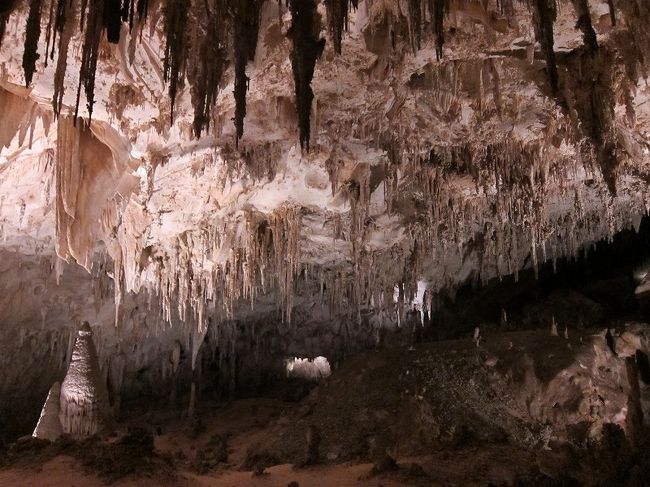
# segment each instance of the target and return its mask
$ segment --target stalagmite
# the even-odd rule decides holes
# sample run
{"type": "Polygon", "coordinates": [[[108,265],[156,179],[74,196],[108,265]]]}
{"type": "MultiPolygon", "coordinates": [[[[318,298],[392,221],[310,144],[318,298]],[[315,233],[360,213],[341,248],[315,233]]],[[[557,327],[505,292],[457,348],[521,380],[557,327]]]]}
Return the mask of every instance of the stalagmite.
{"type": "Polygon", "coordinates": [[[558,336],[558,328],[554,315],[552,318],[551,328],[550,332],[551,336],[558,336]]]}
{"type": "Polygon", "coordinates": [[[176,404],[178,392],[178,375],[180,364],[182,347],[180,341],[175,341],[173,347],[170,358],[171,366],[171,385],[169,401],[171,406],[174,407],[176,404]]]}
{"type": "Polygon", "coordinates": [[[197,367],[197,361],[200,349],[207,333],[207,326],[204,327],[192,332],[192,349],[191,366],[192,376],[190,394],[190,399],[188,409],[188,417],[192,417],[195,415],[197,402],[197,388],[199,384],[201,371],[197,367]]]}
{"type": "Polygon", "coordinates": [[[61,385],[60,404],[60,417],[64,433],[69,434],[74,437],[87,437],[98,433],[110,424],[111,418],[106,384],[102,380],[102,375],[100,371],[97,354],[92,336],[92,330],[88,322],[84,322],[79,331],[72,353],[71,361],[66,375],[61,385]]]}
{"type": "Polygon", "coordinates": [[[60,397],[61,387],[59,382],[55,382],[50,389],[42,409],[41,414],[33,434],[34,437],[54,441],[60,437],[63,433],[63,428],[59,417],[60,413],[60,397]]]}
{"type": "MultiPolygon", "coordinates": [[[[642,28],[650,9],[641,0],[617,0],[618,26],[610,26],[604,1],[373,0],[359,3],[353,0],[288,0],[277,6],[261,0],[47,0],[21,2],[6,25],[9,10],[0,7],[0,26],[8,25],[0,55],[0,288],[9,354],[0,354],[0,394],[14,387],[37,390],[17,379],[15,357],[29,354],[35,360],[25,375],[52,363],[45,387],[70,365],[60,395],[60,429],[78,437],[97,433],[112,416],[129,418],[130,398],[143,392],[192,417],[209,397],[237,396],[240,387],[268,386],[283,378],[284,357],[326,355],[336,365],[352,351],[395,343],[408,355],[421,355],[420,340],[465,336],[468,342],[455,353],[476,355],[498,374],[508,363],[491,359],[510,342],[510,357],[520,354],[522,335],[540,335],[539,346],[560,349],[563,356],[524,388],[544,390],[558,407],[529,401],[512,407],[551,422],[567,412],[565,397],[553,398],[555,384],[570,373],[578,395],[590,388],[589,375],[605,370],[581,356],[580,375],[563,367],[592,343],[612,377],[623,377],[622,361],[569,315],[607,286],[590,286],[584,297],[545,292],[565,277],[564,270],[631,228],[630,240],[647,235],[650,111],[645,84],[650,38],[642,28]],[[88,327],[70,336],[68,323],[95,319],[95,352],[88,327]],[[528,320],[545,329],[493,340],[528,320]],[[536,312],[537,301],[557,299],[564,309],[536,312]],[[58,60],[45,67],[35,56],[58,60]],[[79,82],[76,101],[70,87],[79,82]]],[[[287,375],[318,379],[332,372],[326,359],[285,363],[287,375]]],[[[626,420],[623,409],[600,404],[594,393],[593,403],[569,413],[626,420]]],[[[415,409],[439,388],[410,388],[415,409]]],[[[54,388],[44,406],[39,435],[56,404],[54,388]]],[[[606,399],[620,406],[627,390],[616,385],[606,399]]],[[[461,377],[472,360],[458,360],[453,379],[461,377]]],[[[615,339],[621,357],[626,356],[618,330],[615,339]]],[[[424,363],[415,360],[409,375],[424,363]]]]}
{"type": "Polygon", "coordinates": [[[121,354],[114,356],[111,360],[108,372],[108,378],[110,382],[112,397],[112,414],[115,419],[119,419],[121,410],[121,393],[123,384],[126,361],[125,356],[121,354]]]}

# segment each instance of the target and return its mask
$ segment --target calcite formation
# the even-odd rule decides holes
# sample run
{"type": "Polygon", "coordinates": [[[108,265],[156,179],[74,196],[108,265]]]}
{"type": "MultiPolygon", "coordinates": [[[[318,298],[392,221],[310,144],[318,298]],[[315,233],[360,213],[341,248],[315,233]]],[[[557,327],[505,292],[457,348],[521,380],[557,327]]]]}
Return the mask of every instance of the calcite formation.
{"type": "Polygon", "coordinates": [[[94,435],[110,424],[110,409],[108,401],[108,393],[100,371],[97,354],[92,337],[92,330],[86,321],[80,329],[72,353],[71,362],[60,389],[60,416],[63,432],[74,437],[86,437],[94,435]]]}
{"type": "Polygon", "coordinates": [[[54,441],[60,437],[63,433],[63,429],[60,418],[60,398],[61,386],[59,382],[55,382],[50,389],[43,407],[39,420],[33,433],[33,437],[54,441]]]}

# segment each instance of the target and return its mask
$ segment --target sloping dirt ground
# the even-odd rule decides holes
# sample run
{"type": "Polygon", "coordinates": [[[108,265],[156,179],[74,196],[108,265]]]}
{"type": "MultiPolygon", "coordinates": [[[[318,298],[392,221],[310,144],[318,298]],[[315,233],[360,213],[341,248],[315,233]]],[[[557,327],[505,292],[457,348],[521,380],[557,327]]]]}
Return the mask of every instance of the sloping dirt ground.
{"type": "Polygon", "coordinates": [[[137,485],[274,486],[301,486],[572,485],[647,485],[650,472],[645,426],[650,408],[650,390],[647,363],[650,330],[644,325],[631,325],[608,335],[605,330],[569,331],[568,338],[538,331],[495,333],[481,338],[478,344],[472,339],[430,343],[371,351],[351,357],[298,403],[266,398],[244,399],[225,404],[202,402],[195,420],[183,419],[178,411],[150,411],[132,416],[110,435],[80,443],[62,439],[53,444],[24,439],[0,454],[0,486],[36,485],[49,486],[137,485]],[[638,380],[635,389],[630,373],[638,380]]]}

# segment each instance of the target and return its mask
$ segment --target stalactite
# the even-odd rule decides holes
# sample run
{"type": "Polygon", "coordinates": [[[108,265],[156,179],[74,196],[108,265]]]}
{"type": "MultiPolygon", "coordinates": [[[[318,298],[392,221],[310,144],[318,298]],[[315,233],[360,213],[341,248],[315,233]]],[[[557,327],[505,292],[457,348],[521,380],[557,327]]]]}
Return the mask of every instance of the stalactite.
{"type": "Polygon", "coordinates": [[[122,7],[120,12],[122,23],[128,23],[130,30],[133,26],[134,12],[135,9],[134,0],[122,0],[122,7]]]}
{"type": "MultiPolygon", "coordinates": [[[[56,31],[54,28],[56,19],[55,8],[55,4],[57,0],[49,0],[50,4],[49,9],[48,21],[46,31],[46,44],[44,60],[45,67],[49,66],[48,65],[48,54],[50,51],[49,46],[54,44],[56,37],[56,31]],[[54,38],[51,37],[54,35],[54,38]]],[[[54,49],[52,49],[52,54],[53,56],[54,49]]]]}
{"type": "MultiPolygon", "coordinates": [[[[650,59],[648,55],[650,51],[650,31],[647,27],[650,20],[650,2],[642,0],[617,0],[617,6],[623,14],[625,21],[632,39],[633,52],[636,58],[632,61],[638,63],[646,70],[650,59]]],[[[638,80],[634,79],[632,83],[636,84],[638,80]]],[[[631,62],[627,58],[626,62],[631,62]]]]}
{"type": "Polygon", "coordinates": [[[583,33],[584,44],[591,52],[595,52],[598,48],[597,37],[591,22],[591,16],[589,8],[588,0],[572,0],[575,9],[578,16],[576,27],[580,29],[583,33]]]}
{"type": "Polygon", "coordinates": [[[411,46],[413,53],[419,50],[421,42],[421,29],[422,21],[421,0],[407,0],[407,7],[409,30],[409,34],[411,46]]]}
{"type": "Polygon", "coordinates": [[[610,19],[612,26],[616,26],[617,22],[615,9],[614,0],[607,0],[609,9],[610,17],[610,19]]]}
{"type": "Polygon", "coordinates": [[[246,66],[249,60],[253,60],[255,55],[261,11],[261,4],[259,0],[236,0],[229,5],[232,16],[233,32],[234,67],[235,73],[234,94],[236,105],[234,122],[236,130],[236,146],[243,135],[244,120],[246,113],[246,96],[250,79],[246,74],[246,66]]]}
{"type": "Polygon", "coordinates": [[[33,75],[36,70],[36,62],[39,57],[38,52],[38,42],[40,37],[42,6],[42,0],[30,0],[29,12],[26,25],[26,33],[22,65],[24,72],[26,86],[30,86],[33,75]]]}
{"type": "Polygon", "coordinates": [[[164,9],[164,29],[166,41],[163,70],[164,81],[169,83],[169,94],[171,106],[171,118],[172,124],[174,117],[174,108],[178,90],[182,88],[184,83],[186,55],[185,45],[188,14],[191,6],[191,2],[182,0],[165,0],[164,9]]]}
{"type": "Polygon", "coordinates": [[[615,100],[612,85],[612,67],[615,63],[612,54],[602,47],[595,55],[585,47],[585,50],[576,50],[567,60],[567,69],[568,77],[566,83],[572,98],[568,102],[575,110],[579,118],[579,129],[588,138],[594,152],[593,156],[600,166],[605,180],[611,192],[615,194],[615,173],[618,165],[616,136],[613,127],[615,100]]]}
{"type": "Polygon", "coordinates": [[[148,13],[149,5],[149,0],[137,0],[137,6],[136,6],[138,17],[141,21],[146,19],[148,13]]]}
{"type": "Polygon", "coordinates": [[[325,0],[329,32],[336,53],[341,55],[341,50],[342,34],[344,29],[347,29],[349,7],[349,0],[325,0]]]}
{"type": "Polygon", "coordinates": [[[501,13],[510,21],[511,21],[515,13],[514,5],[513,4],[513,0],[497,0],[497,4],[500,9],[501,13]]]}
{"type": "Polygon", "coordinates": [[[18,0],[8,0],[0,3],[0,47],[2,46],[2,42],[7,24],[10,17],[16,7],[18,3],[18,0]]]}
{"type": "Polygon", "coordinates": [[[432,20],[433,32],[436,37],[436,55],[438,61],[443,57],[444,34],[444,17],[448,7],[448,0],[428,0],[429,10],[432,20]]]}
{"type": "MultiPolygon", "coordinates": [[[[104,0],[104,5],[102,17],[103,26],[106,28],[107,38],[108,42],[116,44],[119,42],[123,14],[122,7],[122,0],[104,0]]],[[[128,0],[124,2],[128,7],[128,0]]],[[[127,11],[127,17],[128,15],[128,9],[127,11]]]]}
{"type": "Polygon", "coordinates": [[[320,25],[320,20],[314,0],[290,0],[290,9],[292,17],[292,24],[287,34],[292,43],[292,49],[290,55],[295,86],[296,105],[299,123],[299,136],[301,147],[309,151],[310,139],[310,115],[312,101],[314,97],[311,85],[316,61],[320,56],[324,48],[325,40],[319,39],[320,25]]]}
{"type": "Polygon", "coordinates": [[[223,0],[214,0],[209,2],[195,4],[198,8],[197,13],[198,17],[193,19],[192,32],[192,53],[188,61],[188,77],[192,86],[191,94],[194,111],[194,119],[193,124],[195,137],[200,137],[202,131],[209,128],[211,116],[211,110],[215,103],[222,77],[227,66],[225,39],[226,27],[223,20],[225,12],[223,0]]]}
{"type": "MultiPolygon", "coordinates": [[[[90,0],[88,7],[87,19],[82,51],[82,56],[75,108],[75,118],[78,118],[81,87],[83,86],[86,97],[89,124],[91,120],[94,103],[94,90],[99,48],[102,31],[102,19],[105,0],[90,0]]],[[[85,0],[81,0],[83,5],[85,0]]]]}
{"type": "Polygon", "coordinates": [[[536,37],[546,61],[546,69],[550,87],[553,95],[557,95],[558,89],[558,73],[556,59],[554,49],[554,23],[557,17],[556,0],[534,0],[532,5],[533,13],[533,20],[536,37]]]}
{"type": "Polygon", "coordinates": [[[84,30],[85,26],[86,18],[88,3],[89,0],[80,0],[81,4],[80,8],[79,29],[82,33],[84,30]]]}
{"type": "Polygon", "coordinates": [[[56,14],[54,26],[54,30],[60,34],[64,29],[69,13],[74,13],[73,5],[75,5],[76,0],[57,0],[56,14]]]}
{"type": "Polygon", "coordinates": [[[57,117],[60,113],[65,89],[64,82],[67,65],[67,60],[70,41],[74,33],[76,22],[75,12],[77,11],[78,4],[78,0],[59,0],[57,12],[57,19],[55,27],[59,34],[59,52],[54,77],[54,93],[52,102],[53,106],[53,111],[57,117]]]}

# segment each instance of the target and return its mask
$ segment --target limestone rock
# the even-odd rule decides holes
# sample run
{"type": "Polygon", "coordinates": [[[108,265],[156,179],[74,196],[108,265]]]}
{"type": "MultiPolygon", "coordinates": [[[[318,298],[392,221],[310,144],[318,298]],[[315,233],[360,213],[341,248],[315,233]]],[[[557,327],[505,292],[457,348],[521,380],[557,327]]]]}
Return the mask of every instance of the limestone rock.
{"type": "Polygon", "coordinates": [[[50,389],[47,397],[42,409],[41,415],[32,435],[37,438],[54,441],[60,437],[63,432],[63,429],[59,418],[60,410],[60,396],[61,386],[59,382],[55,382],[50,389]]]}
{"type": "Polygon", "coordinates": [[[103,382],[99,366],[97,354],[92,337],[92,331],[88,323],[84,322],[79,332],[75,343],[69,368],[61,387],[60,404],[60,417],[64,432],[76,437],[88,437],[97,433],[110,421],[110,413],[107,388],[103,382]]]}

